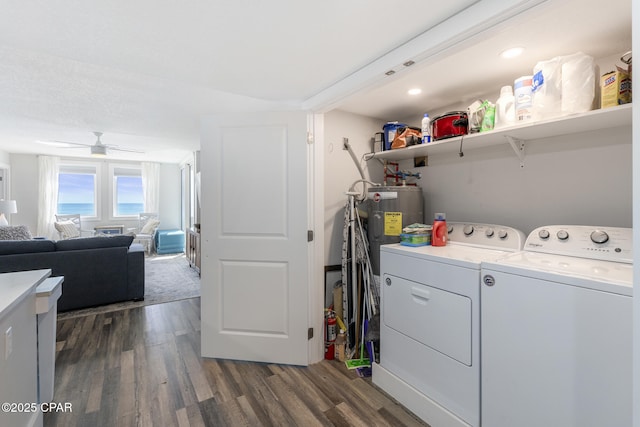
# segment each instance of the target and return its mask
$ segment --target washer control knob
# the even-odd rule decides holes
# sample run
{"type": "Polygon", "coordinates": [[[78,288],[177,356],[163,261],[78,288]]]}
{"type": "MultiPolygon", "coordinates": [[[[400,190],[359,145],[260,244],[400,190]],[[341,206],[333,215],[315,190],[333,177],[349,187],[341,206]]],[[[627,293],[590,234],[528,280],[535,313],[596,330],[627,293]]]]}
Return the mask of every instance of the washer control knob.
{"type": "Polygon", "coordinates": [[[548,230],[547,229],[543,229],[538,232],[538,234],[539,238],[545,240],[549,238],[550,236],[550,234],[548,230]]]}
{"type": "Polygon", "coordinates": [[[608,242],[609,238],[608,234],[604,231],[600,230],[596,230],[591,233],[590,237],[593,243],[602,244],[608,242]]]}
{"type": "Polygon", "coordinates": [[[474,227],[471,225],[465,225],[463,229],[463,233],[468,236],[474,233],[474,227]]]}
{"type": "Polygon", "coordinates": [[[448,234],[451,234],[453,231],[453,225],[449,225],[447,229],[448,234]]]}
{"type": "Polygon", "coordinates": [[[385,284],[388,286],[391,286],[392,282],[390,278],[388,276],[385,280],[385,284]]]}
{"type": "Polygon", "coordinates": [[[508,236],[508,231],[503,229],[499,231],[499,238],[503,240],[507,238],[508,236]]]}
{"type": "Polygon", "coordinates": [[[565,230],[559,230],[556,235],[559,240],[567,240],[569,237],[569,235],[567,231],[565,230]]]}
{"type": "Polygon", "coordinates": [[[492,228],[488,228],[485,232],[486,237],[493,237],[494,235],[494,230],[492,228]]]}
{"type": "Polygon", "coordinates": [[[495,279],[493,276],[489,275],[485,275],[484,277],[483,275],[483,282],[485,285],[490,287],[495,285],[495,279]]]}

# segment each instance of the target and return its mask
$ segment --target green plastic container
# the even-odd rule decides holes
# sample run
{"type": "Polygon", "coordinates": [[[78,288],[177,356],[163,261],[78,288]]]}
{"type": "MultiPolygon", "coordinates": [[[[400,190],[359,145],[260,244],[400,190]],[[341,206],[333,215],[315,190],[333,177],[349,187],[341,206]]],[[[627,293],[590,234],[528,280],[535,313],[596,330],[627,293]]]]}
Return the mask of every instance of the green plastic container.
{"type": "Polygon", "coordinates": [[[406,246],[425,246],[431,244],[431,233],[404,233],[400,235],[400,244],[406,246]]]}

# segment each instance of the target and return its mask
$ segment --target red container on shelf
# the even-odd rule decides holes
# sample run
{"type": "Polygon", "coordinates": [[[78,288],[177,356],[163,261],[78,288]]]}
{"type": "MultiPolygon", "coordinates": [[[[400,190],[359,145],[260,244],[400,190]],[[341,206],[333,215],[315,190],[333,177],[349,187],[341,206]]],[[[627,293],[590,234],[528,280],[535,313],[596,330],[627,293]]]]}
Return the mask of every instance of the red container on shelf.
{"type": "Polygon", "coordinates": [[[432,139],[433,141],[449,138],[464,135],[468,133],[468,116],[467,112],[460,111],[450,112],[432,119],[432,139]]]}

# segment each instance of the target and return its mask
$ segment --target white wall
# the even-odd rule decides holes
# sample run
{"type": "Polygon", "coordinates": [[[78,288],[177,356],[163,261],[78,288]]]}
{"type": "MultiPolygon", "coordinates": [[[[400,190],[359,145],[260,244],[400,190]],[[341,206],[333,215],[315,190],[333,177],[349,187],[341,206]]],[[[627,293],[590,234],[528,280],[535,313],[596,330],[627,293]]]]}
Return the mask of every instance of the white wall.
{"type": "Polygon", "coordinates": [[[179,164],[161,164],[160,169],[160,229],[179,229],[181,224],[180,220],[182,207],[181,192],[181,173],[179,164]]]}
{"type": "Polygon", "coordinates": [[[10,156],[7,152],[0,150],[0,164],[7,165],[10,163],[10,156]]]}
{"type": "Polygon", "coordinates": [[[10,154],[11,176],[11,195],[16,201],[18,213],[11,215],[11,221],[12,225],[26,225],[35,236],[37,226],[38,204],[38,163],[37,156],[24,154],[10,154]]]}
{"type": "MultiPolygon", "coordinates": [[[[347,199],[346,192],[354,181],[360,179],[360,175],[355,164],[347,151],[343,149],[343,138],[348,138],[357,158],[361,159],[363,154],[372,152],[371,140],[376,132],[382,132],[383,121],[337,110],[326,113],[324,121],[325,137],[324,157],[325,213],[325,265],[339,265],[341,261],[341,252],[344,210],[347,199]]],[[[378,161],[373,161],[371,166],[365,161],[360,161],[367,178],[379,182],[382,178],[382,168],[378,161]]],[[[362,189],[360,184],[355,188],[362,189]]]]}
{"type": "MultiPolygon", "coordinates": [[[[34,235],[37,229],[38,201],[38,162],[37,155],[25,154],[10,154],[11,174],[11,195],[17,201],[18,213],[11,216],[11,224],[16,225],[27,225],[34,235]]],[[[180,194],[180,170],[178,164],[161,164],[160,173],[161,180],[160,203],[160,229],[179,228],[180,224],[181,201],[180,194]]],[[[83,229],[89,230],[96,225],[109,222],[106,220],[91,222],[83,222],[83,229]]],[[[119,221],[117,223],[124,223],[125,227],[137,227],[137,220],[119,221]]],[[[108,183],[106,179],[101,179],[102,192],[109,192],[108,183]]]]}
{"type": "MultiPolygon", "coordinates": [[[[435,212],[445,212],[450,221],[481,222],[512,226],[522,230],[526,234],[538,226],[557,224],[632,227],[632,170],[631,129],[627,127],[530,141],[526,141],[524,167],[520,168],[520,162],[508,144],[476,149],[469,143],[463,146],[463,158],[454,152],[430,156],[426,167],[414,168],[412,160],[402,161],[399,168],[423,173],[418,183],[422,187],[425,201],[425,222],[429,224],[435,212]]],[[[346,200],[344,192],[359,175],[347,152],[341,149],[342,136],[349,137],[359,157],[370,150],[368,138],[381,128],[383,121],[338,111],[326,114],[325,125],[326,138],[325,157],[325,265],[340,264],[344,204],[346,200]]],[[[365,165],[379,181],[383,170],[377,161],[372,160],[365,165]]]]}
{"type": "MultiPolygon", "coordinates": [[[[455,152],[429,157],[427,167],[414,169],[423,173],[422,185],[425,201],[425,221],[430,221],[435,212],[445,212],[450,221],[481,222],[513,226],[527,233],[539,226],[557,224],[632,227],[632,198],[631,129],[627,128],[527,141],[523,168],[508,144],[474,150],[470,143],[463,147],[464,157],[455,152]]],[[[400,167],[410,169],[411,163],[404,160],[400,167]]]]}

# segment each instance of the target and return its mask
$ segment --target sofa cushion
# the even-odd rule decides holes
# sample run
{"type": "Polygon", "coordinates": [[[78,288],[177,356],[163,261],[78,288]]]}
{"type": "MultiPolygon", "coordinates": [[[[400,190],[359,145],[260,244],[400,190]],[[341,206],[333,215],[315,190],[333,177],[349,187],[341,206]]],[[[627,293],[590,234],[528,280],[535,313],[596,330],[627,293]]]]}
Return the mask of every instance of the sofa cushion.
{"type": "Polygon", "coordinates": [[[0,241],[0,255],[23,254],[28,253],[51,252],[55,251],[55,245],[53,241],[41,239],[39,240],[6,240],[0,241]]]}
{"type": "Polygon", "coordinates": [[[62,251],[106,248],[115,247],[129,247],[133,240],[133,236],[127,235],[104,235],[106,236],[78,238],[65,240],[60,240],[55,243],[56,251],[62,251]]]}
{"type": "Polygon", "coordinates": [[[0,240],[29,240],[33,238],[27,226],[23,225],[17,226],[0,226],[0,240]]]}

